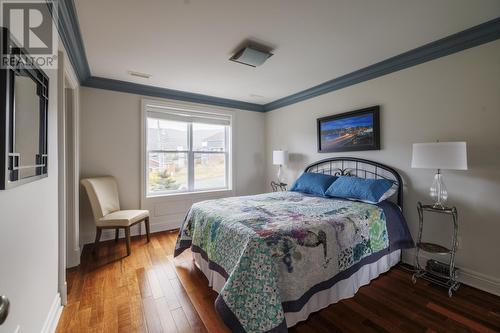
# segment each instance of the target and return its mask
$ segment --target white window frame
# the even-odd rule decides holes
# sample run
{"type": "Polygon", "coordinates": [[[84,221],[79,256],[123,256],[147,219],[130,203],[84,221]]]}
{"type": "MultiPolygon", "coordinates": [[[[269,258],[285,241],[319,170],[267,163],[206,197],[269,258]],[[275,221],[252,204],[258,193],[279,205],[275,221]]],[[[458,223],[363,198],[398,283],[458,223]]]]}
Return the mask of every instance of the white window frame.
{"type": "Polygon", "coordinates": [[[149,99],[142,99],[141,104],[141,185],[142,201],[149,198],[170,197],[188,195],[193,195],[206,193],[227,192],[232,192],[234,183],[233,176],[233,138],[232,133],[234,113],[233,110],[192,103],[188,103],[149,99]],[[188,156],[187,160],[189,164],[188,169],[188,190],[184,191],[175,191],[159,193],[148,193],[148,162],[149,152],[147,148],[147,140],[148,130],[147,126],[148,112],[148,108],[152,107],[160,109],[164,109],[165,113],[182,111],[188,113],[204,114],[210,117],[224,116],[229,118],[229,124],[226,128],[225,138],[226,142],[225,156],[226,178],[226,187],[196,190],[194,188],[194,153],[216,153],[221,154],[221,152],[199,151],[193,151],[192,146],[192,123],[188,123],[188,150],[184,151],[163,150],[157,152],[168,153],[186,153],[188,156]]]}

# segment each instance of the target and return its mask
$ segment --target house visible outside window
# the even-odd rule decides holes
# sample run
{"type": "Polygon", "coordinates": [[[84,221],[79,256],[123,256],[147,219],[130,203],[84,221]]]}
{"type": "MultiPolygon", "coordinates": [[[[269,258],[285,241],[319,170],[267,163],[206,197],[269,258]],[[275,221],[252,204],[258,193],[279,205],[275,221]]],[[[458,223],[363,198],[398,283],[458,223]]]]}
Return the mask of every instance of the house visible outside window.
{"type": "Polygon", "coordinates": [[[145,178],[146,196],[156,196],[187,192],[196,192],[222,190],[230,189],[231,158],[230,153],[231,116],[226,114],[183,110],[161,106],[145,105],[145,112],[145,178]]]}

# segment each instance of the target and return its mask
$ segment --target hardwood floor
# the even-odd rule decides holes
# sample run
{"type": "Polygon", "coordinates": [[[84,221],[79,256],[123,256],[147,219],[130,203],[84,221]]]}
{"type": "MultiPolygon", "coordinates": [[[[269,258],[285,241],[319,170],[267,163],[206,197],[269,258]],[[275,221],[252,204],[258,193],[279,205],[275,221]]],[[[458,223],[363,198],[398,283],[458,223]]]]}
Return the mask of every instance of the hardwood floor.
{"type": "MultiPolygon", "coordinates": [[[[174,260],[172,255],[177,232],[153,233],[149,245],[144,238],[132,238],[132,255],[127,258],[124,239],[117,244],[113,241],[103,242],[97,259],[92,256],[90,247],[85,247],[82,256],[82,266],[68,270],[68,304],[64,309],[57,329],[58,333],[73,332],[230,332],[216,315],[213,304],[217,294],[208,287],[206,278],[192,263],[189,250],[174,260]]],[[[403,267],[398,266],[359,290],[355,297],[340,302],[311,315],[308,320],[291,328],[289,332],[406,332],[500,332],[500,298],[463,285],[453,298],[449,299],[445,290],[420,281],[414,286],[410,283],[409,274],[403,267]]]]}

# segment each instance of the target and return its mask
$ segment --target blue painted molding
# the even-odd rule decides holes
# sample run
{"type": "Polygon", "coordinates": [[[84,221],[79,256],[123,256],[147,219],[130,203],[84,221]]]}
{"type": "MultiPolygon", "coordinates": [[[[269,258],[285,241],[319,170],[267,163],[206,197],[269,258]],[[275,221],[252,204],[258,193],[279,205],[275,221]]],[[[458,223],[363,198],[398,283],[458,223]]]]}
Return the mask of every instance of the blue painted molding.
{"type": "Polygon", "coordinates": [[[234,108],[251,111],[264,112],[263,105],[245,102],[236,100],[221,98],[205,95],[181,91],[162,88],[148,85],[144,85],[130,82],[104,78],[98,77],[90,77],[89,79],[81,83],[84,86],[102,89],[155,97],[178,100],[189,102],[219,106],[223,107],[234,108]]]}
{"type": "MultiPolygon", "coordinates": [[[[91,75],[90,68],[86,56],[85,48],[82,39],[75,7],[73,0],[56,0],[57,12],[55,18],[56,24],[63,43],[71,63],[80,82],[87,80],[91,75]]],[[[52,5],[49,1],[49,6],[54,17],[52,5]]]]}
{"type": "Polygon", "coordinates": [[[340,89],[388,74],[457,52],[495,40],[500,38],[500,17],[492,20],[417,48],[356,71],[302,91],[277,100],[264,105],[265,112],[270,111],[340,89]]]}
{"type": "Polygon", "coordinates": [[[171,99],[259,112],[267,112],[356,84],[382,76],[432,60],[492,41],[500,39],[500,17],[401,54],[364,68],[263,105],[235,100],[163,88],[123,81],[92,76],[86,55],[73,0],[58,0],[58,12],[57,25],[62,40],[81,85],[89,87],[131,93],[148,96],[171,99]]]}

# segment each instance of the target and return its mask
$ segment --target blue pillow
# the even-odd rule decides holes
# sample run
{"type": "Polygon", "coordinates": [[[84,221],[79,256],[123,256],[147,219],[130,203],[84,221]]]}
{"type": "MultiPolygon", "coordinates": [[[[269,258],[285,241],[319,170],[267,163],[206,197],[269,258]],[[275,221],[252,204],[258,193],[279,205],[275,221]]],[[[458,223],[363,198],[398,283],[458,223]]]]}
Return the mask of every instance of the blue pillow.
{"type": "Polygon", "coordinates": [[[390,191],[394,184],[392,181],[385,179],[366,179],[357,177],[345,176],[341,176],[327,189],[326,194],[328,196],[350,199],[354,199],[371,203],[378,203],[382,198],[386,198],[388,197],[383,195],[390,191]]]}
{"type": "Polygon", "coordinates": [[[338,177],[324,174],[316,173],[307,173],[303,173],[295,182],[289,191],[303,192],[304,193],[313,194],[321,196],[325,196],[325,192],[330,186],[338,177]]]}

